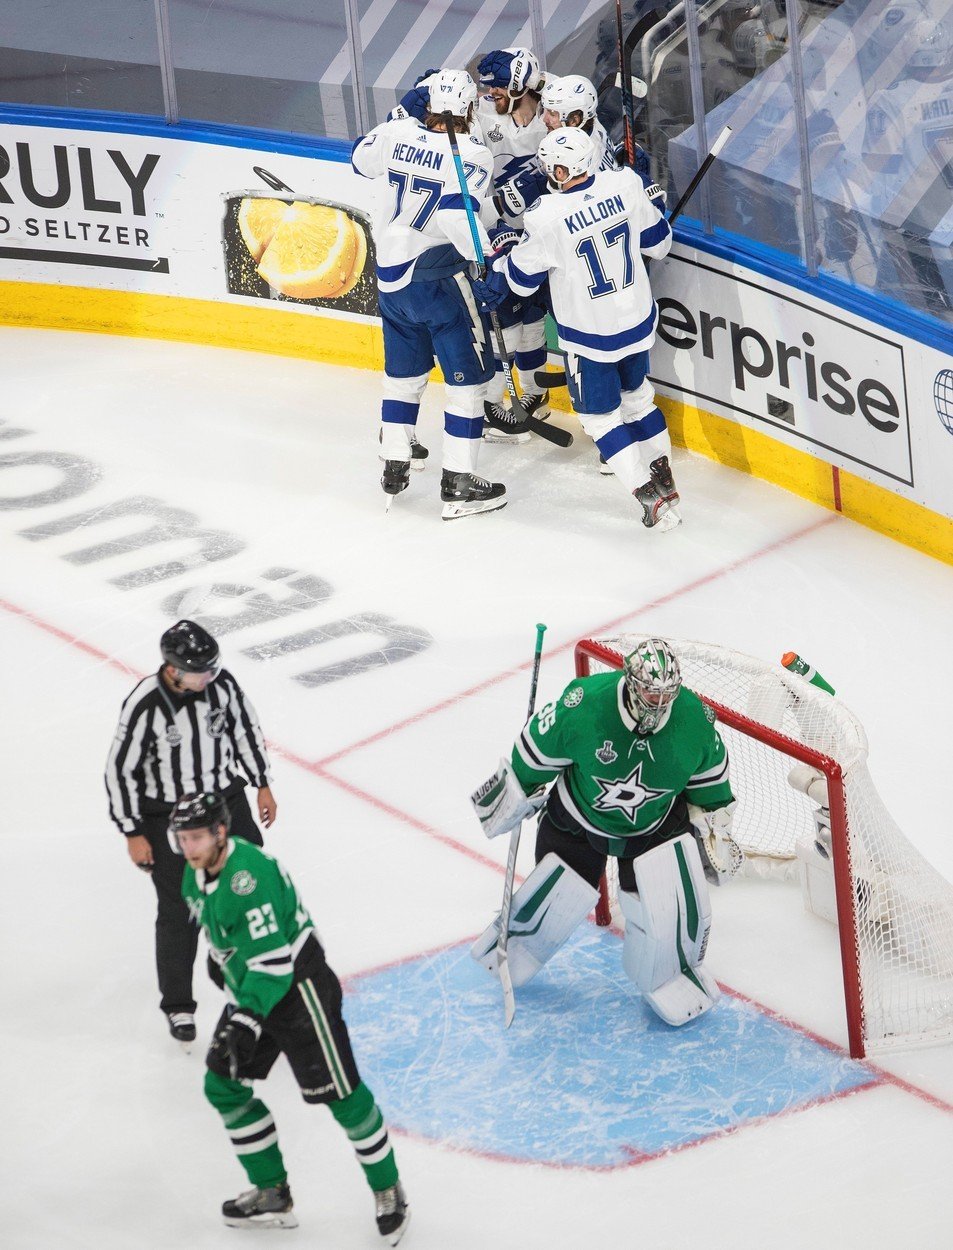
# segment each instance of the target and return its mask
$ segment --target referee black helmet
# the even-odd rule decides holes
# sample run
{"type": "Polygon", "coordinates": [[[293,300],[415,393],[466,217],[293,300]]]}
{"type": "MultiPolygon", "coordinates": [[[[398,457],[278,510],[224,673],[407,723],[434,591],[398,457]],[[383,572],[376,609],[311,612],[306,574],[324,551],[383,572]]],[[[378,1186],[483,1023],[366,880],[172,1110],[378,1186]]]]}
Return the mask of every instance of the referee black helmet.
{"type": "Polygon", "coordinates": [[[161,652],[165,662],[180,670],[194,673],[215,672],[219,667],[219,647],[212,635],[200,625],[183,618],[164,632],[160,641],[161,652]]]}

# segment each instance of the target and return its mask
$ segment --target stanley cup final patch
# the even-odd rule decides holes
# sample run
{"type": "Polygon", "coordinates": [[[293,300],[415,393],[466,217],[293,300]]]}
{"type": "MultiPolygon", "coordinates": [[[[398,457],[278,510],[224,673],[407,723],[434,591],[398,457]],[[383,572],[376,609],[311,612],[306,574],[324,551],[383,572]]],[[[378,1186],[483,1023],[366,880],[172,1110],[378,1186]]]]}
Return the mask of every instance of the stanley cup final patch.
{"type": "Polygon", "coordinates": [[[606,740],[601,748],[597,749],[595,753],[596,758],[606,765],[610,764],[618,758],[618,754],[614,751],[613,744],[610,740],[606,740]]]}
{"type": "Polygon", "coordinates": [[[236,895],[243,896],[251,894],[255,889],[257,885],[257,881],[251,873],[246,870],[242,870],[235,873],[232,878],[230,884],[230,888],[236,895]]]}

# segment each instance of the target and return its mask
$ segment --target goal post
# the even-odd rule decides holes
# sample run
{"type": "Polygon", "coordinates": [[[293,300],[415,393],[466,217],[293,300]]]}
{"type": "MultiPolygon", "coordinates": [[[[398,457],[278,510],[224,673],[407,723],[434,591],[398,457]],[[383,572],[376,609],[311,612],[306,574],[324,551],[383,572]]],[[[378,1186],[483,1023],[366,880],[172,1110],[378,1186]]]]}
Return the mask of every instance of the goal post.
{"type": "MultiPolygon", "coordinates": [[[[732,835],[745,852],[750,876],[789,875],[833,871],[831,918],[838,930],[850,1055],[855,1056],[953,1041],[953,887],[909,844],[881,801],[866,766],[867,740],[859,721],[840,700],[785,669],[713,644],[668,639],[680,663],[684,683],[712,709],[728,750],[733,788],[737,799],[732,835]],[[831,864],[817,859],[814,813],[818,804],[788,783],[789,772],[794,764],[806,765],[825,780],[831,832],[831,864]]],[[[621,668],[624,656],[636,646],[641,634],[579,641],[574,652],[576,676],[621,668]]],[[[598,924],[610,923],[610,893],[604,877],[597,909],[598,924]]]]}

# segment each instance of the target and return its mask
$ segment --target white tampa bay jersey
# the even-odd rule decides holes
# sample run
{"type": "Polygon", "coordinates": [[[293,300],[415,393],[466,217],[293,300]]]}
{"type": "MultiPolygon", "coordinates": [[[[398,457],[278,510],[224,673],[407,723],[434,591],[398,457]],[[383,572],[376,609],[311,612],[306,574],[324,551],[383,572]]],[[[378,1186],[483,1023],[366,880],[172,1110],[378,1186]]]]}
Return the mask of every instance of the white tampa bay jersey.
{"type": "Polygon", "coordinates": [[[875,158],[879,176],[872,180],[868,198],[871,212],[889,225],[948,247],[953,240],[953,75],[942,81],[903,80],[878,94],[869,105],[864,155],[869,163],[875,158]]]}
{"type": "Polygon", "coordinates": [[[590,165],[590,172],[594,174],[602,170],[618,168],[618,162],[615,156],[614,149],[608,134],[598,118],[594,118],[591,134],[594,149],[592,161],[590,165]]]}
{"type": "MultiPolygon", "coordinates": [[[[400,290],[414,280],[460,271],[463,260],[475,260],[472,236],[448,137],[444,132],[431,131],[414,119],[398,119],[381,124],[356,143],[351,155],[352,168],[365,177],[378,179],[372,221],[377,257],[377,279],[382,292],[400,290]]],[[[477,136],[461,133],[457,137],[469,194],[484,251],[491,250],[484,228],[479,223],[480,210],[492,193],[492,156],[477,136]]]]}
{"type": "Polygon", "coordinates": [[[493,183],[497,187],[509,181],[526,168],[537,169],[537,153],[540,144],[548,133],[540,111],[527,125],[519,125],[511,114],[498,115],[491,97],[484,96],[479,99],[476,114],[476,118],[483,140],[493,157],[493,183]]]}
{"type": "Polygon", "coordinates": [[[630,168],[598,172],[568,191],[544,196],[525,213],[523,240],[495,265],[505,274],[512,290],[525,298],[549,277],[552,306],[561,345],[569,353],[599,361],[615,361],[649,348],[654,340],[657,313],[642,255],[661,259],[671,246],[671,229],[663,216],[647,196],[642,181],[630,168]]]}

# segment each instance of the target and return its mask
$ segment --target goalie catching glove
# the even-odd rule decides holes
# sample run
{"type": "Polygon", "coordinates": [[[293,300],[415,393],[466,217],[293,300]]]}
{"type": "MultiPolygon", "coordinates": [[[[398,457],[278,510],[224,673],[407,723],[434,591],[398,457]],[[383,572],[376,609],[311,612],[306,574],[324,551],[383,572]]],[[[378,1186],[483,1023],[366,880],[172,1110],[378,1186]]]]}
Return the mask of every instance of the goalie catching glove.
{"type": "Polygon", "coordinates": [[[723,885],[739,872],[745,861],[744,853],[731,834],[731,824],[736,803],[734,801],[725,807],[711,811],[707,811],[693,804],[688,803],[688,814],[701,857],[706,879],[714,885],[723,885]]]}
{"type": "Polygon", "coordinates": [[[470,800],[479,819],[484,833],[490,839],[512,831],[525,819],[539,810],[545,798],[545,788],[541,787],[527,797],[506,760],[501,760],[498,770],[473,793],[470,800]]]}

